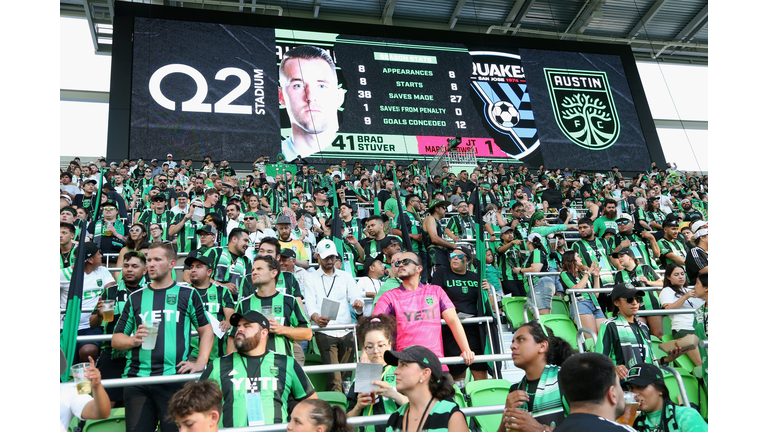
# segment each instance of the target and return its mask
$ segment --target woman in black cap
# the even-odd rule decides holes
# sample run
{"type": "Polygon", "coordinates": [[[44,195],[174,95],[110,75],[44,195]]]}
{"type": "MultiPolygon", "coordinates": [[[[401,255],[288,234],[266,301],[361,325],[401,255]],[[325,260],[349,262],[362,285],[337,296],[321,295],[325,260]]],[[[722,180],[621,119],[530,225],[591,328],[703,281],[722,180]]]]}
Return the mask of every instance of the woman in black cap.
{"type": "Polygon", "coordinates": [[[637,320],[636,315],[639,309],[639,305],[642,300],[642,292],[635,289],[633,285],[625,283],[615,285],[610,297],[613,302],[613,318],[606,321],[601,325],[595,352],[606,355],[614,361],[619,378],[623,379],[627,377],[628,370],[636,365],[644,363],[652,364],[657,362],[661,365],[668,364],[685,352],[678,347],[662,359],[657,359],[652,349],[650,333],[646,324],[637,320]]]}
{"type": "Polygon", "coordinates": [[[395,371],[397,391],[408,397],[409,402],[403,405],[391,415],[387,423],[387,432],[399,431],[406,432],[416,432],[428,430],[432,432],[468,432],[467,422],[464,415],[453,400],[454,390],[450,377],[443,377],[441,365],[435,353],[420,345],[413,345],[401,351],[388,351],[383,355],[388,365],[398,365],[395,371]]]}
{"type": "Polygon", "coordinates": [[[550,431],[563,421],[567,413],[565,399],[558,389],[560,365],[574,353],[568,342],[554,335],[550,329],[543,327],[538,322],[529,322],[520,326],[514,334],[511,348],[514,365],[525,371],[525,376],[520,382],[511,386],[507,399],[503,418],[498,431],[503,432],[508,429],[550,431]],[[519,428],[512,427],[512,424],[518,424],[519,428]]]}
{"type": "MultiPolygon", "coordinates": [[[[653,268],[646,264],[641,264],[632,249],[628,248],[623,248],[619,251],[611,254],[612,258],[617,259],[623,270],[619,271],[615,276],[615,280],[617,284],[624,283],[629,283],[641,287],[663,287],[663,282],[657,275],[653,268]]],[[[663,328],[663,317],[658,315],[654,316],[641,317],[637,318],[649,326],[651,334],[661,339],[664,335],[663,328]]],[[[642,294],[642,300],[639,310],[658,310],[662,308],[657,295],[655,291],[645,291],[640,293],[642,294]]]]}
{"type": "Polygon", "coordinates": [[[631,391],[637,395],[639,414],[635,420],[633,427],[639,432],[654,432],[658,431],[671,432],[675,431],[684,432],[704,431],[708,430],[708,425],[696,409],[688,407],[676,405],[672,402],[661,371],[658,367],[648,364],[640,364],[630,369],[625,382],[631,391]]]}

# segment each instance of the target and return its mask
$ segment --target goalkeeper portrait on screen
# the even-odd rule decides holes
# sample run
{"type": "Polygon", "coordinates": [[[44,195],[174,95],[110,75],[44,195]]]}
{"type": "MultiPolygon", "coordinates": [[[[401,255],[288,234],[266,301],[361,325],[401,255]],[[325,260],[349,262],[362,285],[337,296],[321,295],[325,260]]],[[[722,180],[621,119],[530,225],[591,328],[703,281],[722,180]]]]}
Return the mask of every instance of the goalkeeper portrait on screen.
{"type": "Polygon", "coordinates": [[[323,150],[333,142],[339,127],[338,111],[344,101],[344,90],[339,88],[335,65],[329,54],[321,48],[307,45],[297,47],[285,53],[279,68],[279,100],[281,105],[285,106],[291,123],[291,136],[282,142],[282,152],[289,163],[299,156],[304,158],[323,150]]]}

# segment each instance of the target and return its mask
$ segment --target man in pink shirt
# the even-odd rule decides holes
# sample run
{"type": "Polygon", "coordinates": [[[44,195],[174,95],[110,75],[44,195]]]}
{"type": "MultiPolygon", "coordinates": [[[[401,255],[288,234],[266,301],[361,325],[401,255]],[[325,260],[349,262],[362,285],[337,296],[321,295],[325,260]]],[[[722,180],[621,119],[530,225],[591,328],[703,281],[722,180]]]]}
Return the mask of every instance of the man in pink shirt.
{"type": "MultiPolygon", "coordinates": [[[[401,350],[413,345],[421,345],[436,353],[439,358],[444,357],[441,328],[441,319],[445,320],[462,351],[461,356],[467,365],[474,363],[474,354],[470,349],[463,329],[453,304],[441,287],[434,285],[424,285],[418,282],[423,266],[419,256],[411,252],[405,252],[400,256],[400,260],[393,263],[397,270],[397,277],[403,282],[400,286],[384,293],[375,305],[373,315],[382,313],[395,316],[397,323],[396,349],[401,350]]],[[[443,371],[448,371],[447,366],[443,364],[443,371]]]]}

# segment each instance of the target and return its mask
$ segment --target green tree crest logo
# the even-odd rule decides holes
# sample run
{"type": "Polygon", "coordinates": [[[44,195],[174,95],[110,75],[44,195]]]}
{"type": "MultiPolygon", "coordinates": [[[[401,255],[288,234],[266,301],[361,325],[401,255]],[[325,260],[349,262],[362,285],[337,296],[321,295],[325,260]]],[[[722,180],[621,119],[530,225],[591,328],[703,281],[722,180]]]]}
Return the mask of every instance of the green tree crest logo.
{"type": "Polygon", "coordinates": [[[574,143],[589,150],[602,150],[608,148],[616,142],[620,133],[620,124],[607,77],[606,72],[544,68],[547,83],[555,117],[561,131],[574,143]]]}

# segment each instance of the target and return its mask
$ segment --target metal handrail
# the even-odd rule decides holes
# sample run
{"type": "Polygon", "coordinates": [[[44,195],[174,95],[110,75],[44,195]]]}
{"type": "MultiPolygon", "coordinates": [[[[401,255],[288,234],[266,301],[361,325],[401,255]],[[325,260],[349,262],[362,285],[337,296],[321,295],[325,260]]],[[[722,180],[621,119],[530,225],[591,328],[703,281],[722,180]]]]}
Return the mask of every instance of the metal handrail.
{"type": "MultiPolygon", "coordinates": [[[[328,325],[325,327],[321,327],[314,325],[310,327],[313,331],[340,330],[356,329],[357,323],[350,323],[348,324],[340,324],[328,325]]],[[[77,342],[81,343],[110,341],[113,335],[109,334],[107,335],[93,335],[77,336],[77,342]]],[[[489,316],[487,317],[480,317],[466,318],[459,320],[463,324],[481,324],[490,322],[494,320],[494,317],[489,316]]],[[[199,336],[197,331],[190,332],[191,337],[199,336]]],[[[441,320],[442,325],[447,325],[446,320],[441,320]]]]}
{"type": "MultiPolygon", "coordinates": [[[[162,376],[126,378],[105,379],[101,381],[104,388],[116,388],[137,385],[147,385],[175,383],[191,381],[199,379],[203,373],[196,373],[194,374],[181,374],[162,376]]],[[[302,368],[306,374],[317,373],[325,373],[351,371],[355,370],[357,363],[345,363],[338,364],[307,366],[302,368]]],[[[494,355],[483,355],[475,356],[475,362],[483,363],[488,362],[507,361],[511,360],[511,355],[499,354],[494,355]]],[[[459,356],[448,357],[440,358],[441,363],[447,365],[464,363],[464,359],[459,356]]]]}
{"type": "Polygon", "coordinates": [[[674,376],[678,384],[678,385],[684,406],[690,407],[690,403],[684,383],[682,377],[678,371],[671,367],[667,366],[661,366],[660,369],[670,373],[674,376]]]}

